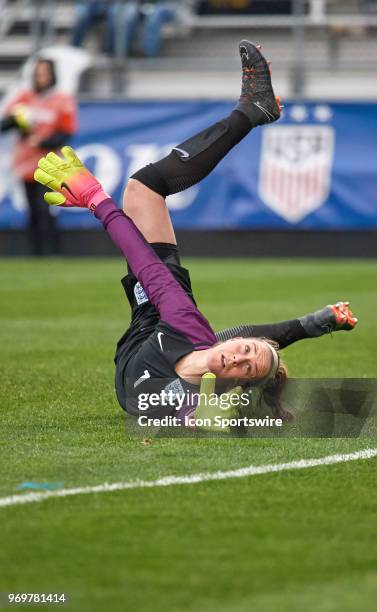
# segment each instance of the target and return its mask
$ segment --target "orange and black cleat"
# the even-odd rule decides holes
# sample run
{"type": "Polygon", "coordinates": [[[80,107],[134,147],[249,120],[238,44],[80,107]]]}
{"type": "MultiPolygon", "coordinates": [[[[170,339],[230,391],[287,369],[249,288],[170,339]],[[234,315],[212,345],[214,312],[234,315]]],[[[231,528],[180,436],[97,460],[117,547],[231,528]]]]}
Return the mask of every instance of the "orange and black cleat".
{"type": "Polygon", "coordinates": [[[342,302],[340,301],[335,304],[327,306],[315,312],[298,318],[308,337],[318,337],[328,333],[344,330],[347,331],[353,330],[358,321],[349,307],[349,302],[342,302]]]}
{"type": "Polygon", "coordinates": [[[354,315],[352,311],[349,307],[349,302],[338,302],[334,305],[329,305],[332,311],[334,316],[334,327],[332,331],[337,331],[342,330],[349,331],[353,329],[357,324],[358,320],[354,315]]]}
{"type": "Polygon", "coordinates": [[[239,49],[242,67],[242,87],[241,94],[238,105],[236,109],[246,115],[249,119],[253,127],[273,122],[279,119],[281,111],[280,99],[275,97],[271,80],[271,70],[269,64],[261,52],[261,45],[256,45],[246,40],[242,40],[239,45],[239,49]]]}

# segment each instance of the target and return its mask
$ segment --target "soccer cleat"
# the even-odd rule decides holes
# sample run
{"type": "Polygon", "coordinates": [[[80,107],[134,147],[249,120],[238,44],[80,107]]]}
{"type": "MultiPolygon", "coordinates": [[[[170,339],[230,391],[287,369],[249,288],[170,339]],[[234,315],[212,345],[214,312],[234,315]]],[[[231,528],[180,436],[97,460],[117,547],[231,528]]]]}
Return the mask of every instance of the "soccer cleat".
{"type": "Polygon", "coordinates": [[[269,64],[260,51],[260,47],[246,40],[242,40],[239,45],[239,49],[242,65],[242,88],[239,103],[236,109],[248,116],[253,126],[262,125],[267,123],[271,123],[279,119],[282,108],[280,104],[280,99],[275,97],[271,80],[271,72],[269,64]]]}
{"type": "Polygon", "coordinates": [[[317,337],[329,333],[342,330],[346,331],[350,331],[356,326],[358,319],[354,317],[353,313],[349,308],[349,302],[337,302],[336,304],[327,306],[322,309],[298,319],[309,337],[317,337]]]}
{"type": "Polygon", "coordinates": [[[330,331],[336,331],[343,330],[348,331],[353,329],[357,325],[358,320],[353,314],[349,307],[349,302],[338,302],[334,305],[330,305],[329,307],[332,311],[334,319],[334,328],[330,331]]]}

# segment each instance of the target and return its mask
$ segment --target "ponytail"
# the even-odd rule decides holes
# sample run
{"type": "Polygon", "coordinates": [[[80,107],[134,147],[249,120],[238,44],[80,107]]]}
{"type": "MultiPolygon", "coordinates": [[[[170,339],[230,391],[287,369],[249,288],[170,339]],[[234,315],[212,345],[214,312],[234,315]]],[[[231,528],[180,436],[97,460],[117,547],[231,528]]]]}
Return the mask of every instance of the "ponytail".
{"type": "MultiPolygon", "coordinates": [[[[275,417],[280,418],[284,421],[292,421],[294,417],[290,412],[283,407],[282,399],[282,395],[288,380],[288,371],[286,365],[279,359],[279,365],[274,377],[266,383],[266,385],[261,388],[261,398],[272,410],[275,417]]],[[[266,341],[277,350],[279,347],[277,343],[267,338],[266,341]]]]}

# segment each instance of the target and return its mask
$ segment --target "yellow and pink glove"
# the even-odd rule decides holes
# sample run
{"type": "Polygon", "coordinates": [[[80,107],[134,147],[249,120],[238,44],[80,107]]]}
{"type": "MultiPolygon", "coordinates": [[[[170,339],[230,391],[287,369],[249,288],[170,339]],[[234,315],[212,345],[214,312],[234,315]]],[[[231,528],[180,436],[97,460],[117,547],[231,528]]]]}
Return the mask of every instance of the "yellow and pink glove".
{"type": "Polygon", "coordinates": [[[34,174],[34,179],[43,185],[54,191],[45,193],[44,198],[49,205],[67,207],[78,207],[87,208],[93,211],[102,202],[110,197],[104,190],[102,186],[98,181],[81,162],[72,148],[67,145],[61,149],[63,155],[63,159],[51,151],[46,157],[42,157],[38,163],[38,167],[34,174]]]}

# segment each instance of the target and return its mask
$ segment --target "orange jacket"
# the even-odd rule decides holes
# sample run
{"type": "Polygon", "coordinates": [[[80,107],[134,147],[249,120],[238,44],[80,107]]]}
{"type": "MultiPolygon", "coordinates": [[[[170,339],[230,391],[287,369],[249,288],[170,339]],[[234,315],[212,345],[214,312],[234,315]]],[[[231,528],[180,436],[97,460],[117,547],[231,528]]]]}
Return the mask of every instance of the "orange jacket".
{"type": "Polygon", "coordinates": [[[33,182],[33,175],[38,163],[39,158],[46,154],[46,150],[30,140],[38,142],[50,138],[58,132],[64,132],[68,134],[74,134],[77,128],[76,105],[74,98],[68,94],[51,89],[42,93],[29,89],[21,92],[9,103],[5,111],[7,115],[11,114],[17,105],[21,105],[25,107],[27,114],[31,120],[31,126],[26,135],[18,137],[13,156],[13,164],[16,175],[25,182],[33,182]]]}

